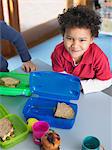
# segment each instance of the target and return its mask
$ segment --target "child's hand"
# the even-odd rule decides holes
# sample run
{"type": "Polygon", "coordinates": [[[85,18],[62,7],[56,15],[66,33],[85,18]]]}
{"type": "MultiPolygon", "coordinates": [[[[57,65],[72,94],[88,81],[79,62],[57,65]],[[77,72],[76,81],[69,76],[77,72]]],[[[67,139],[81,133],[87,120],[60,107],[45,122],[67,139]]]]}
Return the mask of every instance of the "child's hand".
{"type": "Polygon", "coordinates": [[[28,62],[24,62],[22,66],[22,68],[25,72],[29,72],[36,71],[37,70],[37,66],[30,61],[26,61],[28,62]]]}

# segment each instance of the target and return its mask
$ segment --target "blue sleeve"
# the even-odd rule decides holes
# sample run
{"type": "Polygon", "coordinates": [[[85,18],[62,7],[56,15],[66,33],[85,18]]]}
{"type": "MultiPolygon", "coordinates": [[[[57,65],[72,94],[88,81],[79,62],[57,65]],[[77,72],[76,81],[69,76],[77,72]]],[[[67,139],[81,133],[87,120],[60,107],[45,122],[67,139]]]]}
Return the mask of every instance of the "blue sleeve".
{"type": "Polygon", "coordinates": [[[6,59],[2,56],[0,54],[0,72],[8,72],[8,63],[6,59]]]}
{"type": "Polygon", "coordinates": [[[1,29],[0,34],[1,32],[0,39],[2,39],[7,40],[11,42],[16,48],[20,56],[22,61],[25,62],[30,60],[31,58],[30,54],[29,54],[27,46],[20,32],[18,32],[13,28],[12,27],[7,25],[4,21],[0,21],[0,31],[1,29]]]}

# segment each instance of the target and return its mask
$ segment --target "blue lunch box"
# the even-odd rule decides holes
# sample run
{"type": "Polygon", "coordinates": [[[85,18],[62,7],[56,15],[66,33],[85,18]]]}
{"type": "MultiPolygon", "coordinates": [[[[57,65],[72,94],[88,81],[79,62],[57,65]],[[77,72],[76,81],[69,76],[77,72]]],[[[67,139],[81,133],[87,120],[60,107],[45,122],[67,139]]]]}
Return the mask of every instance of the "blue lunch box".
{"type": "Polygon", "coordinates": [[[35,96],[30,97],[26,103],[23,109],[23,112],[24,116],[26,119],[31,118],[35,118],[39,120],[43,120],[48,122],[52,128],[53,127],[67,129],[69,129],[73,127],[77,113],[77,108],[78,110],[77,104],[71,103],[68,101],[73,100],[78,100],[80,95],[80,79],[77,77],[72,75],[55,72],[47,71],[37,71],[39,72],[34,72],[30,73],[30,89],[32,93],[35,96]],[[58,102],[62,103],[63,102],[71,106],[75,113],[74,118],[71,119],[67,119],[56,117],[54,115],[58,102]]]}

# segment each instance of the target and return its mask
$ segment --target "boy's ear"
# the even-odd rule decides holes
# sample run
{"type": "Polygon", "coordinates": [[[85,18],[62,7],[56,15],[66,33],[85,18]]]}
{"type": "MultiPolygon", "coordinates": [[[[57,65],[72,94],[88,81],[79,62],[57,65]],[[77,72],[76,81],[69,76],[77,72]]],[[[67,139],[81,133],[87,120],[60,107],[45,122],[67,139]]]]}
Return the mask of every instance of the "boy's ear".
{"type": "Polygon", "coordinates": [[[94,39],[94,37],[91,37],[91,45],[93,43],[94,39]]]}

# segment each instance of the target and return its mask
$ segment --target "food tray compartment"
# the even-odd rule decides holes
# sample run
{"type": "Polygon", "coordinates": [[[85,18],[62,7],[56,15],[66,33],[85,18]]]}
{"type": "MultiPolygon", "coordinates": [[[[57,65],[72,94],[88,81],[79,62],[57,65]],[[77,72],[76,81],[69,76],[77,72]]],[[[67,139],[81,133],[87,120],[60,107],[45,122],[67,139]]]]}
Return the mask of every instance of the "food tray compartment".
{"type": "Polygon", "coordinates": [[[68,102],[68,104],[66,101],[66,104],[70,105],[73,109],[75,113],[74,118],[72,119],[66,119],[55,117],[54,116],[54,115],[58,102],[61,102],[62,104],[62,101],[50,100],[46,98],[36,97],[31,97],[26,103],[23,109],[23,113],[25,118],[26,118],[26,120],[29,118],[37,118],[35,119],[47,121],[50,125],[52,127],[67,129],[73,128],[72,127],[74,124],[77,113],[77,104],[73,104],[68,102]]]}
{"type": "Polygon", "coordinates": [[[0,141],[0,145],[4,148],[9,148],[24,140],[27,136],[29,131],[28,130],[27,126],[23,121],[23,120],[16,115],[14,114],[10,114],[6,116],[3,118],[7,118],[12,124],[14,129],[14,137],[9,138],[11,139],[7,139],[3,142],[4,141],[0,141]]]}

